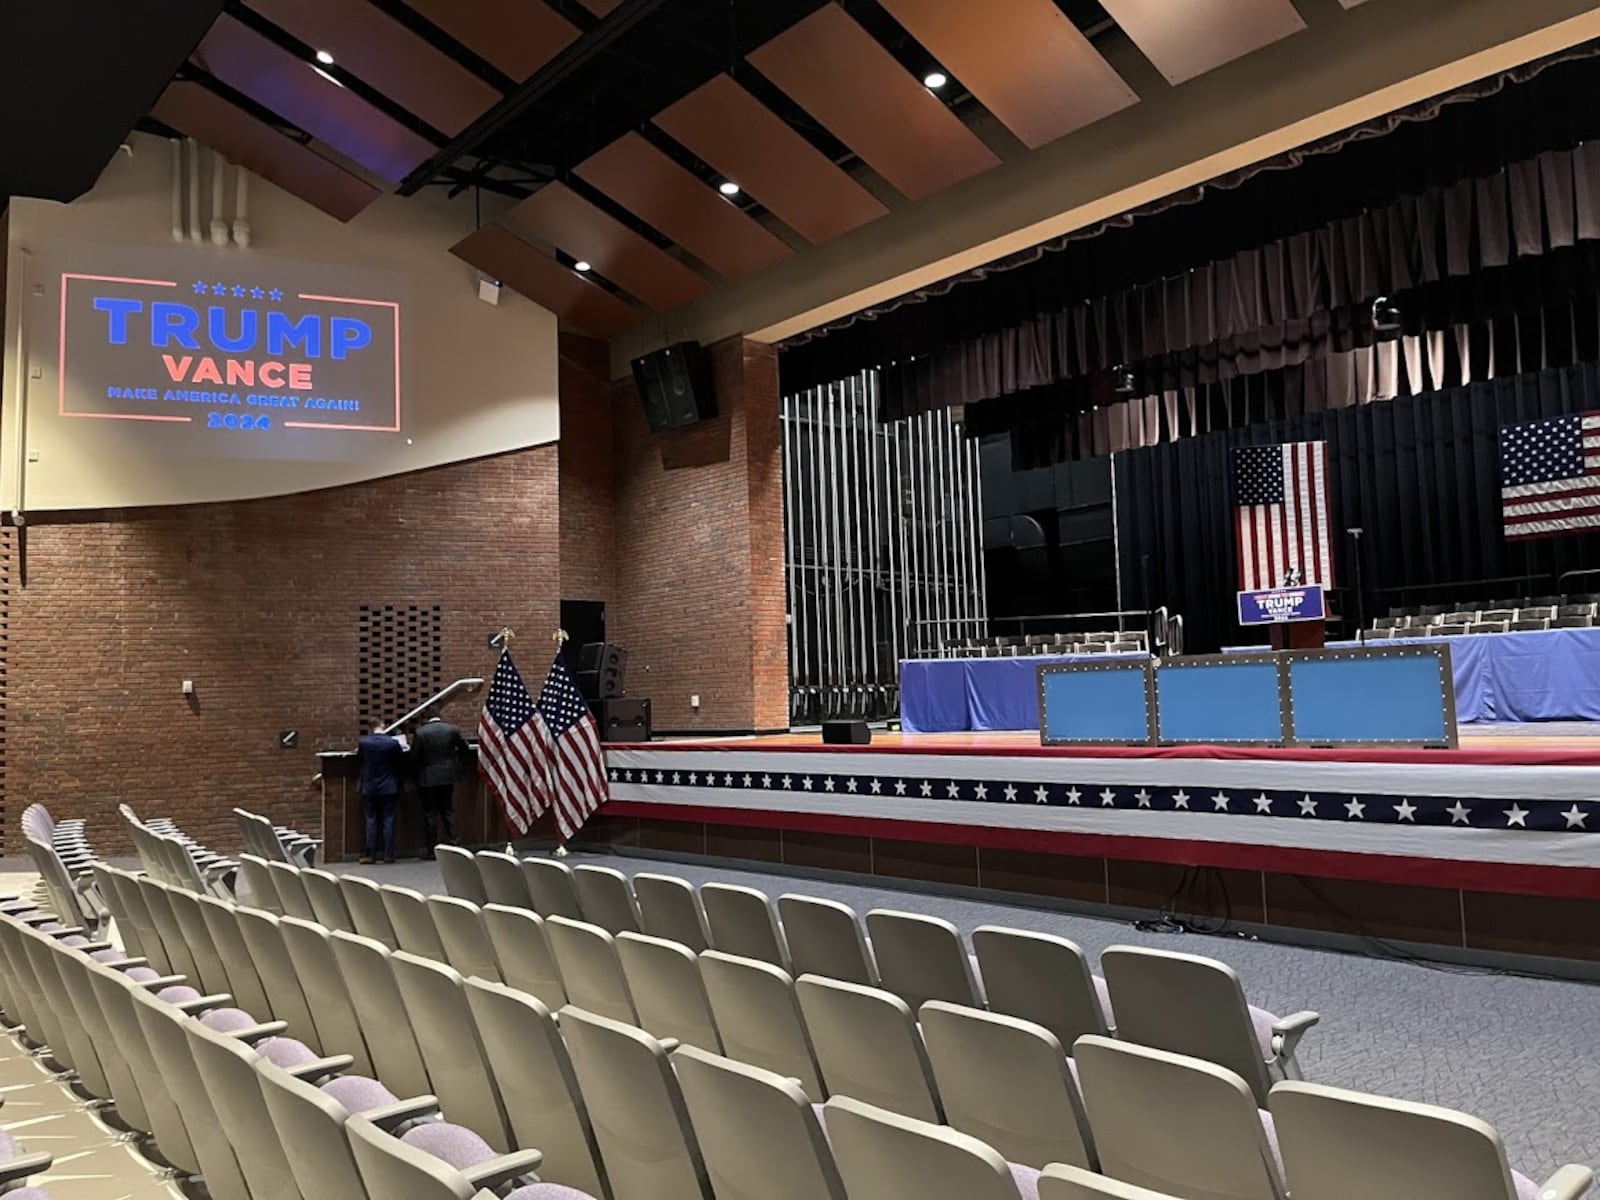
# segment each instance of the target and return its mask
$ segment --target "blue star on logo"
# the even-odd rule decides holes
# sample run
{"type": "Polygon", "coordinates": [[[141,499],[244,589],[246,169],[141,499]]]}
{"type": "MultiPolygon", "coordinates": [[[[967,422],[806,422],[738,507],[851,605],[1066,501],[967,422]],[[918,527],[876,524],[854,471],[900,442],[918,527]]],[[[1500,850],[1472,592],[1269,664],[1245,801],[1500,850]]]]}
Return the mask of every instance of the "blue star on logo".
{"type": "Polygon", "coordinates": [[[236,285],[231,289],[232,295],[236,298],[243,298],[246,294],[246,289],[241,285],[236,285]]]}
{"type": "Polygon", "coordinates": [[[264,290],[258,286],[254,286],[251,290],[250,294],[253,299],[259,300],[263,298],[265,294],[264,290]]]}
{"type": "Polygon", "coordinates": [[[193,285],[193,289],[196,294],[205,294],[208,290],[208,286],[203,282],[198,281],[193,285]]]}
{"type": "Polygon", "coordinates": [[[270,299],[274,301],[281,301],[283,297],[283,293],[280,289],[274,288],[269,292],[270,299]]]}
{"type": "Polygon", "coordinates": [[[223,283],[217,283],[213,285],[212,291],[215,295],[220,296],[227,295],[228,289],[223,283]]]}

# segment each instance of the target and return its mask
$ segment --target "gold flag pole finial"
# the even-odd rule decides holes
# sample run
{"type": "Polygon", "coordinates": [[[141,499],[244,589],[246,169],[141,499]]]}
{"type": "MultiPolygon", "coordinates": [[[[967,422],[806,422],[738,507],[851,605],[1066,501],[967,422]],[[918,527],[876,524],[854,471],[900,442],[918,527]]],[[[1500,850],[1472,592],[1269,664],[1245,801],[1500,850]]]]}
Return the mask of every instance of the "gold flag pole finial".
{"type": "Polygon", "coordinates": [[[552,640],[559,647],[569,640],[570,636],[566,630],[557,627],[552,636],[552,640]]]}

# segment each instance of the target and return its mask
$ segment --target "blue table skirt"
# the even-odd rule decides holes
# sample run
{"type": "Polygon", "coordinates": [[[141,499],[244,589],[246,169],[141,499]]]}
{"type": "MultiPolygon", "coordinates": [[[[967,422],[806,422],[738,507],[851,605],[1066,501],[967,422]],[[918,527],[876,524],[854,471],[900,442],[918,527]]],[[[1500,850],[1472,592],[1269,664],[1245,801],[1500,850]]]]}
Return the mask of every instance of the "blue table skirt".
{"type": "MultiPolygon", "coordinates": [[[[1458,722],[1526,722],[1556,720],[1600,720],[1600,628],[1596,628],[1450,637],[1384,640],[1374,646],[1445,640],[1451,646],[1458,722]]],[[[906,732],[1037,730],[1038,726],[1037,670],[1040,665],[1143,655],[1076,655],[978,659],[907,660],[901,663],[901,720],[906,732]]]]}

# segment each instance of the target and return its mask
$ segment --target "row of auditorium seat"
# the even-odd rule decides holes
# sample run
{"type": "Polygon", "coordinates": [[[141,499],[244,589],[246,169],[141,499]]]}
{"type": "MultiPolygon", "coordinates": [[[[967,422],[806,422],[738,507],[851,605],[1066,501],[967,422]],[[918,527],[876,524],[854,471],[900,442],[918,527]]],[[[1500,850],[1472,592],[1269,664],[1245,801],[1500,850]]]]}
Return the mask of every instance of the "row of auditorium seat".
{"type": "MultiPolygon", "coordinates": [[[[1282,1175],[1272,1148],[1272,1123],[1255,1112],[1258,1095],[1238,1075],[1169,1051],[1153,1050],[1091,1034],[1076,1040],[1076,1063],[1069,1064],[1067,1074],[1099,1081],[1084,1084],[1087,1107],[1072,1107],[1075,1089],[1062,1083],[1062,1047],[1045,1028],[969,1005],[929,999],[919,1007],[920,1025],[913,1022],[910,1008],[891,993],[807,975],[797,983],[778,968],[711,950],[694,957],[687,947],[623,931],[612,941],[604,930],[554,914],[541,925],[549,944],[531,987],[562,987],[560,998],[592,1010],[611,1007],[618,1029],[644,1024],[670,1045],[678,1033],[687,1044],[671,1057],[679,1077],[708,1050],[703,1043],[757,1065],[740,1068],[721,1063],[724,1076],[742,1070],[759,1081],[763,1061],[784,1075],[834,1092],[826,1111],[828,1140],[838,1142],[836,1109],[860,1109],[874,1146],[897,1143],[913,1155],[940,1157],[927,1138],[945,1148],[951,1134],[924,1120],[930,1117],[985,1134],[992,1146],[966,1146],[964,1162],[995,1167],[994,1149],[1003,1149],[1015,1164],[1057,1156],[1072,1162],[1067,1112],[1077,1113],[1081,1158],[1128,1179],[1190,1179],[1196,1172],[1238,1176],[1238,1163],[1261,1163],[1248,1184],[1218,1195],[1282,1197],[1282,1175]],[[1144,1105],[1158,1110],[1178,1095],[1211,1113],[1204,1135],[1175,1147],[1113,1122],[1109,1135],[1095,1121],[1095,1113],[1127,1116],[1144,1105]],[[729,997],[737,999],[731,1033],[720,1025],[711,996],[729,997]],[[812,1079],[805,1068],[805,1057],[824,1064],[812,1079]],[[865,1096],[886,1111],[873,1114],[858,1102],[865,1096]],[[729,963],[739,964],[730,977],[744,983],[729,989],[729,963]],[[781,1027],[792,1029],[785,1054],[781,1027]],[[790,985],[787,1001],[774,982],[790,985]],[[547,978],[553,963],[561,980],[547,978]],[[1247,1107],[1252,1120],[1240,1120],[1247,1107]]],[[[384,915],[394,939],[448,958],[466,955],[459,968],[489,974],[484,959],[498,948],[491,932],[520,912],[524,930],[540,929],[536,913],[493,904],[478,913],[473,902],[440,896],[427,900],[401,887],[377,889],[380,905],[354,899],[374,890],[369,880],[354,884],[348,879],[334,886],[351,897],[351,921],[365,904],[384,915]],[[473,950],[461,929],[476,916],[486,923],[473,950]]],[[[1332,1106],[1334,1124],[1374,1119],[1415,1126],[1424,1143],[1441,1110],[1406,1111],[1403,1104],[1303,1085],[1280,1084],[1269,1102],[1275,1107],[1301,1105],[1325,1124],[1332,1106]]],[[[529,880],[528,896],[561,890],[560,905],[581,904],[581,896],[592,896],[590,916],[617,915],[619,876],[573,871],[568,889],[559,883],[564,867],[544,860],[512,861],[529,880]]],[[[1496,1146],[1492,1133],[1480,1125],[1477,1146],[1453,1147],[1459,1175],[1479,1178],[1474,1194],[1506,1196],[1509,1185],[1485,1154],[1496,1146]],[[1484,1173],[1501,1191],[1482,1189],[1484,1173]]],[[[1142,1015],[1137,1000],[1129,1006],[1134,1022],[1151,1017],[1172,1024],[1171,994],[1186,994],[1186,1009],[1209,1007],[1189,981],[1156,978],[1146,980],[1148,1004],[1142,1015]]],[[[1051,1173],[1037,1183],[1024,1171],[1022,1194],[1074,1196],[1131,1195],[1116,1184],[1060,1166],[1054,1178],[1072,1181],[1074,1190],[1051,1191],[1051,1173]]],[[[273,871],[270,885],[286,903],[308,905],[330,880],[312,886],[318,872],[304,872],[305,895],[297,900],[287,872],[273,871]]],[[[736,1125],[718,1135],[752,1155],[763,1131],[736,1125]]],[[[751,1121],[760,1105],[749,1097],[721,1110],[720,1127],[742,1112],[751,1121]]],[[[885,947],[901,938],[891,925],[880,924],[872,945],[881,964],[885,947]]],[[[1016,1182],[993,1192],[939,1190],[904,1194],[1016,1196],[1016,1182]]],[[[1127,951],[1133,961],[1144,965],[1189,959],[1147,951],[1127,951]]],[[[1577,1194],[1588,1181],[1583,1168],[1573,1168],[1560,1195],[1577,1194]]],[[[524,960],[539,938],[529,933],[512,943],[502,935],[499,945],[522,944],[515,957],[524,960]]],[[[1295,1196],[1319,1194],[1314,1171],[1297,1180],[1295,1196]]],[[[1248,1029],[1236,978],[1230,980],[1236,1018],[1248,1029]]],[[[727,1158],[703,1144],[712,1178],[727,1158]]],[[[501,863],[478,881],[507,881],[501,863]]],[[[642,919],[650,904],[635,897],[634,911],[642,919]]],[[[1338,1187],[1351,1187],[1348,1170],[1340,1166],[1338,1187]]],[[[758,1188],[735,1192],[755,1197],[770,1194],[758,1188]]],[[[807,1145],[803,1129],[794,1130],[797,1145],[807,1145]]],[[[716,922],[708,915],[701,927],[703,934],[716,922]]],[[[901,1192],[884,1190],[870,1195],[899,1196],[901,1192]]],[[[1019,931],[996,931],[1036,939],[1019,931]]],[[[1323,1189],[1322,1195],[1351,1194],[1323,1189]]],[[[906,1163],[892,1173],[902,1178],[906,1163]]],[[[1035,988],[1048,998],[1051,988],[1035,988]]]]}
{"type": "Polygon", "coordinates": [[[1556,605],[1528,605],[1518,608],[1490,608],[1423,613],[1394,614],[1375,621],[1369,635],[1372,639],[1489,634],[1571,628],[1586,628],[1595,625],[1596,605],[1590,602],[1556,605]]]}
{"type": "Polygon", "coordinates": [[[1142,651],[1146,648],[1145,633],[1141,631],[1045,634],[1010,637],[972,638],[947,642],[941,649],[941,657],[1005,657],[1142,651]]]}

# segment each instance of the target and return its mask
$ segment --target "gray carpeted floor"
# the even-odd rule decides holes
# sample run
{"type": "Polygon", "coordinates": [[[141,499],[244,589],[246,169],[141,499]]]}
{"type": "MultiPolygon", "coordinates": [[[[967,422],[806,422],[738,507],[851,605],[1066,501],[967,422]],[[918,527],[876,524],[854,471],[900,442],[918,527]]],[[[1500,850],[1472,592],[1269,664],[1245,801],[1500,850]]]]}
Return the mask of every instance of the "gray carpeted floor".
{"type": "MultiPolygon", "coordinates": [[[[1600,986],[1445,968],[1243,940],[1141,933],[1121,923],[1034,909],[893,890],[675,863],[656,868],[647,858],[576,854],[568,861],[612,865],[628,873],[657,868],[699,882],[716,878],[755,886],[775,896],[787,891],[829,896],[863,912],[878,906],[939,915],[966,931],[984,923],[998,923],[1070,937],[1094,957],[1108,944],[1127,943],[1180,949],[1224,960],[1241,972],[1250,1001],[1281,1015],[1307,1007],[1322,1013],[1322,1022],[1302,1042],[1299,1056],[1309,1080],[1458,1108],[1486,1120],[1501,1133],[1513,1167],[1539,1180],[1566,1161],[1600,1165],[1600,986]]],[[[344,868],[424,891],[440,889],[439,873],[433,863],[407,862],[392,866],[344,868]]]]}

